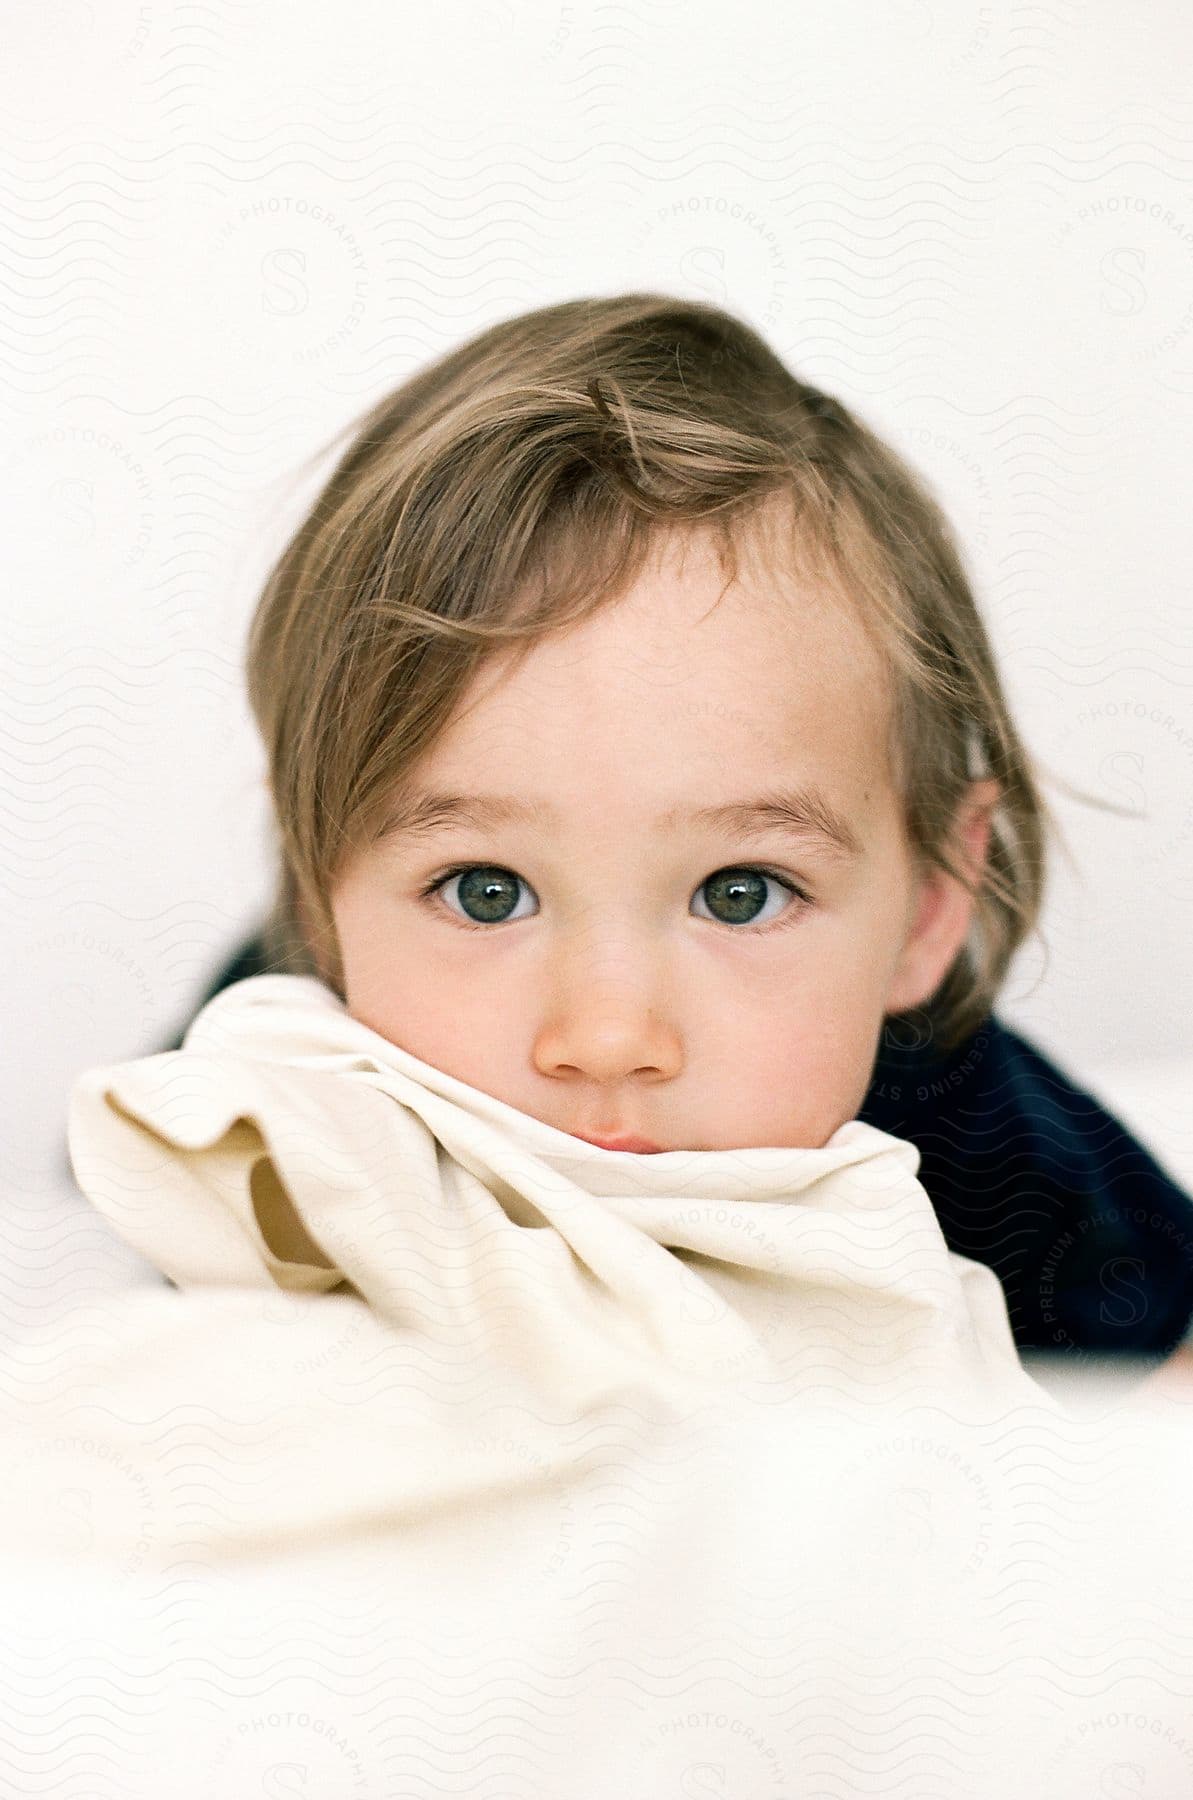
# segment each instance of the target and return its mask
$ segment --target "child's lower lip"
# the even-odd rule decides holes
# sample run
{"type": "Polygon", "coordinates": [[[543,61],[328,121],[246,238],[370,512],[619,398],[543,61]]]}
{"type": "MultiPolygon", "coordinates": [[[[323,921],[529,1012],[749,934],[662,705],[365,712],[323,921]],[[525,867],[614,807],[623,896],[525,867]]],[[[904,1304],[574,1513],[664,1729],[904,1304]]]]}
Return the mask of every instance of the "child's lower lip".
{"type": "Polygon", "coordinates": [[[582,1140],[606,1149],[618,1151],[627,1151],[644,1154],[649,1153],[660,1153],[660,1147],[643,1138],[631,1136],[607,1139],[589,1137],[584,1134],[573,1134],[582,1138],[582,1140]]]}

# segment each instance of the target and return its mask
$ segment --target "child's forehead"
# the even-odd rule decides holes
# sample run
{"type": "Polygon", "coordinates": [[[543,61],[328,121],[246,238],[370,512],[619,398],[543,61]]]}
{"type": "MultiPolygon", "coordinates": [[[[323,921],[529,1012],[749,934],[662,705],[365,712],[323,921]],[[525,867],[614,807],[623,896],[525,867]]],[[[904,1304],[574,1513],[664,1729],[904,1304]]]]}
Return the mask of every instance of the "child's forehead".
{"type": "Polygon", "coordinates": [[[477,767],[504,771],[507,787],[523,784],[527,765],[539,765],[588,790],[595,773],[624,789],[626,768],[687,767],[689,781],[718,783],[726,771],[754,783],[794,771],[863,790],[885,784],[892,774],[893,687],[885,653],[838,576],[811,567],[811,558],[784,560],[785,531],[747,530],[734,538],[731,564],[711,528],[657,534],[635,576],[580,621],[492,653],[478,668],[429,760],[456,785],[475,780],[477,767]]]}
{"type": "Polygon", "coordinates": [[[681,720],[694,703],[720,704],[721,716],[800,722],[806,727],[838,722],[845,713],[859,732],[867,720],[885,726],[892,697],[890,668],[881,644],[863,622],[857,607],[830,585],[798,572],[760,568],[728,581],[707,562],[644,570],[626,591],[571,628],[539,638],[516,657],[497,659],[478,681],[473,695],[490,694],[510,707],[564,705],[577,709],[630,703],[681,720]]]}
{"type": "Polygon", "coordinates": [[[718,529],[704,520],[655,530],[637,570],[575,625],[545,631],[528,645],[494,658],[494,672],[532,661],[542,673],[592,655],[646,659],[662,673],[677,670],[749,671],[750,679],[776,664],[790,681],[813,669],[822,680],[836,675],[848,686],[854,677],[883,685],[889,672],[887,656],[873,622],[847,573],[814,544],[802,543],[797,529],[780,513],[778,525],[765,512],[735,526],[718,529]]]}
{"type": "MultiPolygon", "coordinates": [[[[888,697],[856,638],[822,609],[801,628],[776,628],[773,597],[760,608],[747,596],[728,597],[714,612],[673,639],[659,633],[646,608],[597,614],[580,629],[535,646],[522,667],[500,680],[490,671],[432,757],[436,776],[465,788],[483,767],[486,786],[542,788],[544,780],[589,802],[594,791],[645,789],[726,793],[806,778],[834,788],[841,800],[887,784],[891,769],[888,697]]],[[[695,613],[708,609],[708,594],[698,597],[695,613]]]]}

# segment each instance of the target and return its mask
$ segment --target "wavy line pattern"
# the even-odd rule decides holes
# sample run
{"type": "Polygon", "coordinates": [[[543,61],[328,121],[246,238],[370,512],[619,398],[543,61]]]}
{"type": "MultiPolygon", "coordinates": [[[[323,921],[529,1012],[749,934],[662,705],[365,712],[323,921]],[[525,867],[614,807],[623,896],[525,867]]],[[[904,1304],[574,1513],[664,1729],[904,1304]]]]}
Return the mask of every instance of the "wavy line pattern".
{"type": "MultiPolygon", "coordinates": [[[[269,818],[241,684],[243,637],[262,576],[303,510],[294,487],[302,457],[376,396],[482,324],[561,296],[657,287],[746,315],[802,375],[842,396],[928,479],[956,525],[1019,720],[1074,851],[1058,843],[1042,934],[1011,971],[1003,1014],[1119,1083],[1158,1152],[1189,1158],[1188,1014],[1193,982],[1193,617],[1188,596],[1184,443],[1193,399],[1193,117],[1180,10],[934,0],[722,11],[545,0],[448,0],[433,9],[49,0],[8,20],[1,77],[0,374],[7,594],[0,657],[0,899],[8,929],[0,1178],[0,1387],[7,1479],[0,1487],[0,1793],[22,1796],[417,1795],[769,1795],[1182,1800],[1193,1788],[1193,1614],[1181,1401],[1167,1423],[879,1417],[899,1343],[860,1338],[841,1386],[803,1350],[777,1362],[809,1406],[797,1421],[764,1385],[755,1416],[658,1417],[632,1392],[572,1420],[527,1397],[513,1408],[466,1338],[451,1357],[381,1343],[350,1297],[330,1295],[301,1371],[287,1311],[227,1314],[247,1358],[241,1381],[197,1368],[192,1391],[137,1410],[124,1331],[177,1299],[62,1175],[65,1098],[81,1068],[154,1049],[269,894],[269,818]],[[337,1445],[346,1479],[455,1427],[461,1479],[395,1556],[362,1485],[359,1541],[321,1559],[307,1495],[337,1445]],[[507,1478],[507,1533],[478,1593],[443,1529],[483,1498],[485,1474],[507,1478]]],[[[1117,1224],[1032,1264],[1042,1206],[1021,1183],[1001,1215],[957,1222],[963,1248],[999,1271],[1012,1317],[1077,1257],[1095,1283],[1114,1265],[1117,1224]]],[[[1024,1145],[1009,1092],[987,1122],[1012,1184],[1024,1145]]],[[[891,1282],[911,1268],[907,1245],[880,1229],[871,1244],[891,1282]]],[[[1147,1256],[1186,1255],[1161,1233],[1143,1226],[1147,1256]]],[[[435,1287],[411,1283],[422,1318],[436,1315],[435,1287]]],[[[931,1154],[955,1165],[961,1148],[944,1132],[931,1154]]],[[[850,1313],[818,1295],[826,1330],[850,1313]]]]}
{"type": "Polygon", "coordinates": [[[795,1782],[844,1795],[1084,1796],[1097,1781],[1147,1779],[1157,1794],[1179,1796],[1193,1697],[1193,1581],[1182,1545],[1190,1458],[1186,1399],[1079,1418],[1027,1403],[980,1414],[934,1403],[888,1405],[850,1386],[773,1405],[693,1385],[665,1396],[654,1369],[571,1418],[533,1370],[486,1402],[405,1380],[407,1346],[359,1301],[284,1295],[275,1320],[254,1294],[131,1297],[79,1309],[68,1330],[37,1328],[0,1358],[8,1479],[1,1490],[0,1781],[28,1796],[90,1790],[148,1800],[166,1777],[183,1800],[216,1791],[352,1793],[654,1795],[715,1777],[727,1792],[789,1791],[795,1782]],[[365,1398],[346,1364],[320,1388],[297,1379],[283,1345],[330,1349],[353,1314],[360,1360],[385,1374],[365,1398]],[[158,1370],[142,1354],[152,1340],[166,1353],[158,1370]]]}

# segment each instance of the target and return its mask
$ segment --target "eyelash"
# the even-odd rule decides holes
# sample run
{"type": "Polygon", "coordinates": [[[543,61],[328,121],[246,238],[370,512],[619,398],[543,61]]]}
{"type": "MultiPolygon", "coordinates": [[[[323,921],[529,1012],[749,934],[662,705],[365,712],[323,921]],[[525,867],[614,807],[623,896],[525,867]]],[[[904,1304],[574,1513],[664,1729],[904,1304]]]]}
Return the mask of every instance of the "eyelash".
{"type": "MultiPolygon", "coordinates": [[[[714,875],[726,872],[758,874],[775,882],[794,896],[799,903],[763,925],[724,926],[726,930],[739,935],[745,933],[760,935],[795,924],[813,903],[811,896],[788,877],[766,866],[734,863],[714,871],[714,875]]],[[[433,878],[420,890],[420,900],[433,904],[438,900],[440,890],[455,877],[477,868],[492,868],[511,875],[528,887],[523,878],[504,866],[485,862],[457,863],[433,878]]],[[[523,921],[499,921],[494,924],[484,924],[464,919],[443,907],[451,924],[470,931],[491,932],[502,924],[523,921]]],[[[713,920],[703,922],[722,923],[713,920]]]]}

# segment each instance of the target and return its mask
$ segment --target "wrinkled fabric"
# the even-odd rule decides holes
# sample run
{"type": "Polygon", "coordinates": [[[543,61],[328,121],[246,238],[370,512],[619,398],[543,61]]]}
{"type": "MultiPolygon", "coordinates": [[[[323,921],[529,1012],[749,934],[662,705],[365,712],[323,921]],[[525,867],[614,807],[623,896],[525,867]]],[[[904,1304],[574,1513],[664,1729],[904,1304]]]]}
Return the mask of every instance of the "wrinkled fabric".
{"type": "Polygon", "coordinates": [[[87,1790],[146,1800],[268,1795],[659,1800],[662,1794],[919,1796],[1083,1800],[1091,1792],[1183,1793],[1193,1735],[1193,1580],[1185,1526],[1191,1406],[1109,1423],[1070,1418],[1018,1366],[996,1277],[949,1252],[916,1174],[916,1149],[855,1120],[820,1148],[624,1155],[581,1143],[419,1062],[349,1017],[332,992],[307,978],[266,976],[227,990],[197,1018],[180,1051],[87,1072],[72,1093],[68,1135],[78,1180],[97,1208],[181,1290],[102,1294],[0,1354],[5,1479],[0,1492],[0,1733],[14,1790],[31,1797],[87,1790]]]}
{"type": "MultiPolygon", "coordinates": [[[[929,1195],[950,1250],[993,1269],[1003,1288],[1017,1349],[1045,1353],[1080,1370],[1094,1356],[1132,1364],[1171,1353],[1188,1334],[1193,1313],[1193,1198],[1103,1103],[1035,1045],[992,1012],[957,1048],[944,1053],[928,1034],[908,1036],[910,1022],[887,1021],[858,1120],[915,1144],[922,1156],[916,1175],[929,1195]]],[[[233,983],[269,971],[269,955],[260,933],[253,933],[224,960],[202,994],[200,1007],[233,983]]],[[[160,1049],[181,1048],[185,1024],[160,1049]]]]}
{"type": "Polygon", "coordinates": [[[938,1792],[974,1800],[1087,1800],[1090,1794],[1186,1795],[1193,1762],[1193,1569],[1187,1526],[1192,1405],[1173,1404],[1166,1419],[1069,1420],[1034,1400],[967,1415],[956,1399],[906,1404],[853,1388],[742,1393],[730,1384],[692,1383],[679,1399],[653,1377],[612,1379],[576,1413],[477,1359],[446,1368],[355,1296],[232,1287],[108,1294],[0,1354],[5,1480],[0,1486],[0,1730],[11,1791],[31,1800],[77,1792],[139,1800],[209,1800],[212,1794],[427,1800],[493,1794],[577,1800],[657,1800],[664,1794],[914,1796],[938,1792]]]}
{"type": "Polygon", "coordinates": [[[1033,1388],[1018,1362],[997,1278],[949,1250],[917,1175],[917,1150],[856,1120],[842,1126],[826,1146],[630,1153],[606,1151],[551,1127],[419,1060],[352,1017],[332,990],[310,977],[262,975],[224,989],[193,1021],[181,1050],[86,1072],[74,1085],[67,1132],[76,1180],[116,1231],[180,1287],[246,1285],[309,1293],[349,1288],[383,1318],[451,1360],[462,1357],[543,1382],[579,1404],[615,1373],[701,1376],[905,1392],[953,1381],[1022,1394],[1033,1388]]]}

